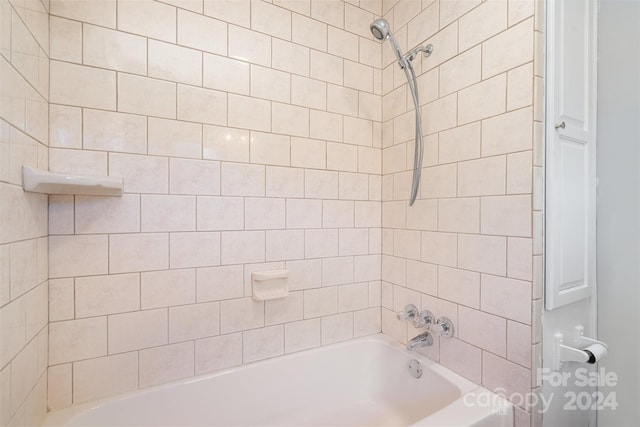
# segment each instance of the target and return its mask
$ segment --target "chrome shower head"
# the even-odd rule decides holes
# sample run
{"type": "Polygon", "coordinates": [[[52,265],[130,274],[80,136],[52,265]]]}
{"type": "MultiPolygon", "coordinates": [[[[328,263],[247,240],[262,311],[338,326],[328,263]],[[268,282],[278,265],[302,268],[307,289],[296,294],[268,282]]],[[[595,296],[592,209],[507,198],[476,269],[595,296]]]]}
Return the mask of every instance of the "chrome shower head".
{"type": "Polygon", "coordinates": [[[370,29],[375,38],[379,40],[383,40],[389,36],[390,32],[390,28],[388,23],[385,19],[379,18],[374,21],[374,22],[370,24],[370,29]]]}

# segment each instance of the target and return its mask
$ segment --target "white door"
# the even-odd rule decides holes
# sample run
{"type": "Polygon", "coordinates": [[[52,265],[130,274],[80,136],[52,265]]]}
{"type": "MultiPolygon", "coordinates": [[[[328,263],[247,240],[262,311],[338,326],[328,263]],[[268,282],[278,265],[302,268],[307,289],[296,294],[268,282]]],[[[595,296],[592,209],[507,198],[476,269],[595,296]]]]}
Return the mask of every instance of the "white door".
{"type": "Polygon", "coordinates": [[[593,366],[565,363],[553,377],[555,335],[561,333],[569,341],[576,326],[583,325],[585,336],[596,337],[596,246],[596,221],[596,69],[597,53],[597,0],[551,0],[546,3],[547,19],[546,128],[546,143],[545,264],[545,310],[543,314],[543,372],[542,391],[545,398],[550,404],[543,416],[544,426],[595,426],[595,411],[589,410],[597,388],[582,385],[577,369],[586,367],[593,370],[593,366]]]}

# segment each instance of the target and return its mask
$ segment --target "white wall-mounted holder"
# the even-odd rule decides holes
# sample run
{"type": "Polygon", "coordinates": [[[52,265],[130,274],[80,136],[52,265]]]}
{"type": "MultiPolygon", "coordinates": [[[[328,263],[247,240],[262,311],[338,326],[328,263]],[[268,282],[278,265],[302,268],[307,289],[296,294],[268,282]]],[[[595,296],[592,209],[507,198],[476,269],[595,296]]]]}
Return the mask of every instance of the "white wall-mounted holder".
{"type": "Polygon", "coordinates": [[[574,362],[590,364],[595,364],[607,355],[607,345],[603,342],[590,338],[584,336],[584,328],[581,324],[574,328],[574,333],[572,339],[573,346],[564,344],[564,336],[561,332],[554,335],[555,342],[553,367],[555,371],[559,370],[565,362],[574,362]]]}
{"type": "Polygon", "coordinates": [[[287,297],[289,295],[288,286],[288,269],[281,269],[277,270],[273,270],[257,272],[252,272],[252,296],[255,301],[264,301],[278,299],[287,297]]]}
{"type": "Polygon", "coordinates": [[[66,195],[83,195],[106,196],[122,196],[123,192],[123,177],[105,176],[98,177],[66,174],[54,173],[26,166],[23,166],[23,187],[25,191],[49,194],[66,195]]]}

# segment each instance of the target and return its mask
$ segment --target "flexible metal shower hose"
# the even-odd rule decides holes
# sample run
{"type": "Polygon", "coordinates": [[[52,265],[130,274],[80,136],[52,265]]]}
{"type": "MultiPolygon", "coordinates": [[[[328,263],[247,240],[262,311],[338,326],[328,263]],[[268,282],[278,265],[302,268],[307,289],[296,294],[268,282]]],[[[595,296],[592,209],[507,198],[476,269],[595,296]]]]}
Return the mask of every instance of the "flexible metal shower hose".
{"type": "Polygon", "coordinates": [[[419,103],[419,96],[416,76],[411,62],[409,59],[403,69],[408,81],[415,107],[415,139],[414,164],[411,193],[409,202],[409,206],[413,205],[416,199],[421,177],[421,173],[423,160],[424,146],[419,103]]]}

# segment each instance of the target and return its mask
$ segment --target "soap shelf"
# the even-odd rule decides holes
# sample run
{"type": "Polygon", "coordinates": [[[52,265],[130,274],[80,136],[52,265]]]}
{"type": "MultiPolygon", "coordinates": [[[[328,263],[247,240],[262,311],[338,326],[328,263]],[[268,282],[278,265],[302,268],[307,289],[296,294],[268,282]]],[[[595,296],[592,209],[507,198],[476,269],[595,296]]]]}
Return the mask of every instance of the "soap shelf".
{"type": "Polygon", "coordinates": [[[252,296],[255,301],[265,301],[284,298],[289,295],[288,286],[288,279],[289,273],[288,269],[280,269],[278,270],[274,270],[255,272],[252,273],[252,296]]]}
{"type": "Polygon", "coordinates": [[[25,191],[49,194],[66,195],[83,195],[106,196],[122,196],[123,192],[123,177],[105,176],[98,177],[55,173],[26,166],[23,166],[23,187],[25,191]]]}

